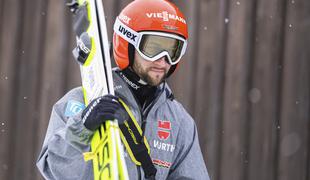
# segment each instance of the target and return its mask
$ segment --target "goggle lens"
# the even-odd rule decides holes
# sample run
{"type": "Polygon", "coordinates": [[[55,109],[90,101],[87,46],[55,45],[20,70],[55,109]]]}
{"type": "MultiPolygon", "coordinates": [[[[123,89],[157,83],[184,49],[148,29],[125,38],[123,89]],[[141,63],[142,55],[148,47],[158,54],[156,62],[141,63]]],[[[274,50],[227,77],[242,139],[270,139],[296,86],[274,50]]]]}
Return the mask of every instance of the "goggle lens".
{"type": "Polygon", "coordinates": [[[146,56],[150,58],[152,58],[163,52],[167,52],[169,55],[172,62],[173,63],[179,60],[179,58],[181,55],[182,50],[184,43],[183,41],[174,38],[155,35],[154,35],[147,34],[143,35],[139,45],[139,50],[146,56]]]}

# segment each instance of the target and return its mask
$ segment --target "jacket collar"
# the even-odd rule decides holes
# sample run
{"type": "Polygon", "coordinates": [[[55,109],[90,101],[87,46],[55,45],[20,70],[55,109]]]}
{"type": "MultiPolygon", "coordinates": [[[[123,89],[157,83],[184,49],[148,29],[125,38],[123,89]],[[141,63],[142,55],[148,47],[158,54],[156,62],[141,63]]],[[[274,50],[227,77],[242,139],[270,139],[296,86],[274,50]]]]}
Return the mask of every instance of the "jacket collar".
{"type": "MultiPolygon", "coordinates": [[[[141,111],[137,102],[134,96],[128,86],[128,84],[114,71],[119,71],[119,69],[118,68],[114,68],[113,71],[113,75],[114,85],[115,95],[116,95],[124,100],[126,104],[135,109],[141,111]]],[[[165,103],[165,101],[174,99],[172,92],[167,83],[164,82],[158,87],[162,89],[162,93],[159,93],[158,96],[160,97],[156,97],[156,102],[153,107],[152,109],[157,109],[161,104],[165,103]]]]}

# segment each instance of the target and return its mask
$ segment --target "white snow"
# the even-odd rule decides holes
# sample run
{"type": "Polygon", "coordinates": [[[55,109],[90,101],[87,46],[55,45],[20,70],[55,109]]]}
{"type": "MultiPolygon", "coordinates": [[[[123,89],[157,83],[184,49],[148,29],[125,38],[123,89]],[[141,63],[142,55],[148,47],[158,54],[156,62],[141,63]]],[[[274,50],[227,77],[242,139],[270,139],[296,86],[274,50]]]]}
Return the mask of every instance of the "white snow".
{"type": "Polygon", "coordinates": [[[4,170],[8,170],[8,165],[6,164],[2,164],[2,169],[4,170]]]}
{"type": "Polygon", "coordinates": [[[300,148],[302,143],[301,142],[300,136],[297,132],[293,132],[284,136],[281,142],[280,147],[281,145],[280,151],[281,149],[281,155],[288,157],[291,156],[297,152],[300,148]]]}
{"type": "Polygon", "coordinates": [[[249,93],[249,98],[250,102],[254,103],[258,103],[261,99],[261,95],[262,97],[261,92],[258,88],[252,88],[249,93]]]}

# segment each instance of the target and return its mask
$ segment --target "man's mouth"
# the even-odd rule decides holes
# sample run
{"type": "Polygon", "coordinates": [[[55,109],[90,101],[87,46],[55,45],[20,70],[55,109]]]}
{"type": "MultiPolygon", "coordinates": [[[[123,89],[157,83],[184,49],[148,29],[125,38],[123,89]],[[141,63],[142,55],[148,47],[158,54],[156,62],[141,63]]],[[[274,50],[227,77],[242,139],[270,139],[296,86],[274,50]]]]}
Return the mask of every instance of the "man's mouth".
{"type": "Polygon", "coordinates": [[[150,71],[156,72],[159,73],[164,73],[165,72],[165,68],[152,67],[151,69],[150,67],[150,71]]]}

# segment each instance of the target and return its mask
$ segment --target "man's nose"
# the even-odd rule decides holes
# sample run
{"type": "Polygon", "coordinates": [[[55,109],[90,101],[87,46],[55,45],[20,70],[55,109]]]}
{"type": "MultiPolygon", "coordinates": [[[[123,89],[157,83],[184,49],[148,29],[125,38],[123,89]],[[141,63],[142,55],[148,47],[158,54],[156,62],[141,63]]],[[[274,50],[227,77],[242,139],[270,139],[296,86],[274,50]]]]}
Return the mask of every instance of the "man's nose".
{"type": "Polygon", "coordinates": [[[164,65],[169,64],[166,58],[168,57],[164,56],[155,61],[153,62],[159,65],[166,66],[164,65]]]}

